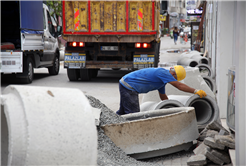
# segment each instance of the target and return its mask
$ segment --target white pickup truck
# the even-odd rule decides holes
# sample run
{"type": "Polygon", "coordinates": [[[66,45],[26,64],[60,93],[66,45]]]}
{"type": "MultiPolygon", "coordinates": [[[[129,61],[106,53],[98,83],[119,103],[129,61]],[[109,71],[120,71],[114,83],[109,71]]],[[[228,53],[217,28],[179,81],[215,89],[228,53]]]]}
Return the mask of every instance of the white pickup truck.
{"type": "Polygon", "coordinates": [[[57,37],[60,33],[60,26],[57,27],[58,31],[56,31],[54,25],[53,27],[52,21],[48,7],[41,1],[1,1],[1,45],[0,64],[0,68],[1,74],[15,74],[16,78],[20,79],[24,83],[30,83],[33,81],[34,73],[34,68],[39,68],[44,67],[48,68],[49,74],[53,75],[57,75],[59,72],[59,67],[60,59],[58,41],[57,37]]]}

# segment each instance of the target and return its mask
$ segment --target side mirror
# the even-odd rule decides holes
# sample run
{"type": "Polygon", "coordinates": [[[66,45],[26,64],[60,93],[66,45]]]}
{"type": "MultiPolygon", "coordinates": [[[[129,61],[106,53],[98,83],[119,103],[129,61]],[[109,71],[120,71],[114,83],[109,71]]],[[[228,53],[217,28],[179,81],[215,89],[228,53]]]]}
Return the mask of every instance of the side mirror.
{"type": "Polygon", "coordinates": [[[56,35],[57,37],[61,35],[62,30],[62,26],[57,26],[57,30],[56,35]]]}

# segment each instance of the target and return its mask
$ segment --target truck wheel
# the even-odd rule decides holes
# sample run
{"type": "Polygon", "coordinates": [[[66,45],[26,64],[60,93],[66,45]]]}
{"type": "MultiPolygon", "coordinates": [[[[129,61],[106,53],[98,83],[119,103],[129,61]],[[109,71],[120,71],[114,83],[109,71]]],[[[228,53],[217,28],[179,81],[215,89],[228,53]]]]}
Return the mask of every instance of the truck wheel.
{"type": "Polygon", "coordinates": [[[23,68],[24,66],[23,71],[24,71],[23,73],[25,78],[20,78],[20,82],[25,84],[29,84],[32,83],[34,77],[34,73],[33,62],[31,58],[29,56],[26,60],[26,62],[24,59],[24,64],[23,68]]]}
{"type": "Polygon", "coordinates": [[[82,81],[87,81],[91,80],[91,70],[87,69],[80,69],[80,77],[82,81]]]}
{"type": "Polygon", "coordinates": [[[56,53],[55,59],[53,63],[53,66],[52,67],[48,67],[49,74],[52,75],[58,75],[60,67],[60,62],[58,54],[56,53]]]}
{"type": "Polygon", "coordinates": [[[91,78],[96,78],[98,74],[98,69],[90,69],[91,78]]]}
{"type": "Polygon", "coordinates": [[[77,81],[79,77],[79,69],[67,69],[67,75],[70,81],[77,81]]]}

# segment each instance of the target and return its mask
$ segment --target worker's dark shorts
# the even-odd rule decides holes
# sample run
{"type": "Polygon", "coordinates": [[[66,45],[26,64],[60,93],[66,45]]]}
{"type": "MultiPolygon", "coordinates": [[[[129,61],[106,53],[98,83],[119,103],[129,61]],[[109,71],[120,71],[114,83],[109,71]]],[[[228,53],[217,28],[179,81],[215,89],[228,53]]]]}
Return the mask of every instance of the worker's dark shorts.
{"type": "Polygon", "coordinates": [[[129,90],[119,83],[120,99],[120,107],[118,111],[116,112],[118,115],[122,115],[131,113],[140,112],[139,103],[138,93],[136,91],[130,90],[129,90]]]}

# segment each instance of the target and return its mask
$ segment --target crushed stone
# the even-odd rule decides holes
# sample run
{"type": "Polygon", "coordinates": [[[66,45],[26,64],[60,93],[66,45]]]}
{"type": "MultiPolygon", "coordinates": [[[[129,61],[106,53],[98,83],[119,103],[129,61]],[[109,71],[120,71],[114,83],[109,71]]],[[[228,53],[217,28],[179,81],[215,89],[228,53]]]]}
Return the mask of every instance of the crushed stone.
{"type": "Polygon", "coordinates": [[[192,150],[188,151],[183,151],[176,153],[154,158],[142,160],[137,160],[127,155],[123,150],[116,146],[108,136],[106,136],[104,132],[100,127],[102,125],[114,124],[119,123],[125,122],[128,120],[126,120],[122,117],[118,115],[97,99],[91,96],[87,95],[86,96],[88,99],[91,106],[96,108],[101,109],[100,123],[99,127],[97,127],[98,135],[98,157],[97,162],[98,166],[116,166],[114,165],[121,166],[157,166],[162,165],[163,161],[182,157],[186,156],[189,157],[193,155],[193,151],[192,150]]]}

